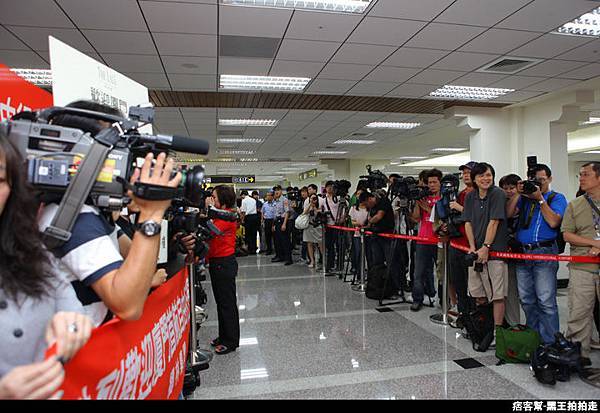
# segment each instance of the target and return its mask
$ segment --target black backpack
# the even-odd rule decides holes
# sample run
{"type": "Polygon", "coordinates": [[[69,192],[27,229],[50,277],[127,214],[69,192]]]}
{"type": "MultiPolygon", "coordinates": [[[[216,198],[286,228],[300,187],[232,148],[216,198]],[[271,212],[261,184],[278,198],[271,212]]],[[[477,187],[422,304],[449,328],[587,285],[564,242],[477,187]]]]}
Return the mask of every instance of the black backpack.
{"type": "Polygon", "coordinates": [[[392,281],[388,280],[385,290],[385,294],[382,294],[384,287],[387,274],[387,269],[386,265],[377,265],[369,269],[367,279],[366,291],[365,292],[367,298],[372,299],[379,300],[383,298],[390,298],[394,294],[392,281]]]}
{"type": "Polygon", "coordinates": [[[475,310],[461,316],[461,321],[467,333],[468,337],[472,342],[473,350],[480,352],[486,352],[493,340],[495,325],[493,315],[493,304],[489,303],[488,304],[477,306],[475,310]]]}

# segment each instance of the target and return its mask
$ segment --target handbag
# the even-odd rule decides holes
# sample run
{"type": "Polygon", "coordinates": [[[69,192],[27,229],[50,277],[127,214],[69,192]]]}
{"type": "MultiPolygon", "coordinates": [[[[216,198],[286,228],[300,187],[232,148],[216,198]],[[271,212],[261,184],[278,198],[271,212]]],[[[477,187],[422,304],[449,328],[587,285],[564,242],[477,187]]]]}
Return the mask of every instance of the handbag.
{"type": "Polygon", "coordinates": [[[295,228],[299,230],[304,230],[308,228],[309,226],[309,222],[310,218],[308,214],[302,214],[296,218],[295,221],[295,228]]]}
{"type": "Polygon", "coordinates": [[[519,324],[508,328],[504,328],[500,327],[496,329],[496,357],[504,363],[529,363],[534,353],[541,343],[541,340],[538,332],[524,325],[519,324]]]}

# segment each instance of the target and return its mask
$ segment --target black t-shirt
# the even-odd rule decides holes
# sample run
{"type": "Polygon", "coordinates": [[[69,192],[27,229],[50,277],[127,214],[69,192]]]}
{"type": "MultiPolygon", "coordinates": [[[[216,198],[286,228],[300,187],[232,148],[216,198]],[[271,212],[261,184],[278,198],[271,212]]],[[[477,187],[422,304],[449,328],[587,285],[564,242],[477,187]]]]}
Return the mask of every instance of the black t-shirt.
{"type": "Polygon", "coordinates": [[[463,212],[463,218],[465,222],[470,222],[472,226],[477,250],[481,248],[485,240],[488,225],[491,220],[499,220],[500,222],[497,229],[496,236],[491,246],[491,251],[506,251],[508,246],[508,228],[505,209],[506,203],[506,196],[503,190],[495,186],[489,189],[485,198],[480,198],[478,189],[474,190],[468,194],[465,200],[465,208],[463,212]]]}
{"type": "Polygon", "coordinates": [[[380,211],[384,211],[385,213],[384,217],[378,222],[371,227],[377,232],[382,232],[393,233],[395,224],[393,209],[390,201],[386,198],[380,198],[376,205],[369,212],[369,216],[372,217],[376,215],[380,211]]]}

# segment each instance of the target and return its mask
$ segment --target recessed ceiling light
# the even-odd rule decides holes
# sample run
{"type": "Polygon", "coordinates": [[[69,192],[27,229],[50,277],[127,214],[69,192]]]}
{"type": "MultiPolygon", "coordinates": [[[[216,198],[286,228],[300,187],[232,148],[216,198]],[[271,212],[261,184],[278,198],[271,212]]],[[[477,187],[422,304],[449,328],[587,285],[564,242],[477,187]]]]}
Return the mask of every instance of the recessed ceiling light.
{"type": "Polygon", "coordinates": [[[316,151],[312,153],[318,155],[342,155],[347,153],[347,151],[316,151]]]}
{"type": "Polygon", "coordinates": [[[397,122],[396,122],[372,122],[364,127],[370,128],[391,129],[412,129],[417,127],[421,125],[420,123],[397,122]]]}
{"type": "Polygon", "coordinates": [[[468,150],[468,148],[464,148],[448,147],[442,147],[440,148],[436,148],[432,149],[432,152],[459,152],[468,150]]]}
{"type": "Polygon", "coordinates": [[[34,84],[38,86],[52,86],[52,74],[51,70],[39,69],[29,69],[15,68],[11,68],[10,70],[29,82],[34,84]]]}
{"type": "Polygon", "coordinates": [[[514,92],[514,89],[489,88],[483,87],[460,86],[450,85],[446,85],[430,93],[432,97],[457,99],[462,100],[487,100],[494,99],[509,93],[514,92]]]}
{"type": "Polygon", "coordinates": [[[586,151],[585,153],[588,154],[600,154],[600,150],[594,150],[590,151],[586,151]]]}
{"type": "Polygon", "coordinates": [[[377,142],[376,140],[359,140],[345,139],[341,139],[334,142],[332,143],[335,144],[349,144],[364,145],[368,145],[373,144],[377,142]]]}
{"type": "Polygon", "coordinates": [[[593,124],[600,123],[600,117],[590,117],[588,121],[581,123],[584,125],[588,125],[593,124]]]}
{"type": "Polygon", "coordinates": [[[240,158],[239,161],[244,162],[257,162],[260,160],[257,158],[240,158]]]}
{"type": "Polygon", "coordinates": [[[221,149],[216,151],[220,154],[231,155],[249,155],[254,154],[254,151],[250,150],[235,150],[221,149]]]}
{"type": "Polygon", "coordinates": [[[403,160],[417,160],[424,159],[427,157],[423,156],[401,156],[403,157],[399,157],[396,159],[403,160]]]}
{"type": "Polygon", "coordinates": [[[263,142],[265,140],[261,138],[217,138],[217,142],[220,143],[255,143],[259,144],[263,142]]]}
{"type": "Polygon", "coordinates": [[[219,119],[219,126],[234,126],[257,127],[272,127],[277,126],[278,120],[253,119],[219,119]]]}
{"type": "Polygon", "coordinates": [[[240,0],[221,0],[222,4],[242,6],[253,6],[275,8],[282,8],[305,9],[319,11],[324,11],[346,13],[354,13],[359,14],[364,12],[371,2],[371,0],[323,0],[321,1],[311,0],[240,0]]]}
{"type": "Polygon", "coordinates": [[[565,24],[552,33],[556,34],[577,36],[594,37],[600,36],[600,7],[584,14],[578,18],[565,24]]]}
{"type": "Polygon", "coordinates": [[[238,75],[220,75],[220,89],[248,90],[288,91],[302,91],[310,81],[310,78],[298,77],[282,77],[260,76],[238,75]]]}

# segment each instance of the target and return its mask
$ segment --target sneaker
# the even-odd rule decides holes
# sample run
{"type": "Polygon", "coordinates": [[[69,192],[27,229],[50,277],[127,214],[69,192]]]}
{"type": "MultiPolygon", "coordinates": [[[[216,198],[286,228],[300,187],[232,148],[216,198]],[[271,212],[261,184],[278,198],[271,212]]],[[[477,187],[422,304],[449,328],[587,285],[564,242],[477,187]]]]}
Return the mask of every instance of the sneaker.
{"type": "Polygon", "coordinates": [[[410,308],[411,311],[416,312],[421,310],[423,306],[423,304],[421,303],[413,303],[410,308]]]}
{"type": "Polygon", "coordinates": [[[600,342],[592,340],[590,344],[590,348],[596,350],[600,350],[600,342]]]}

